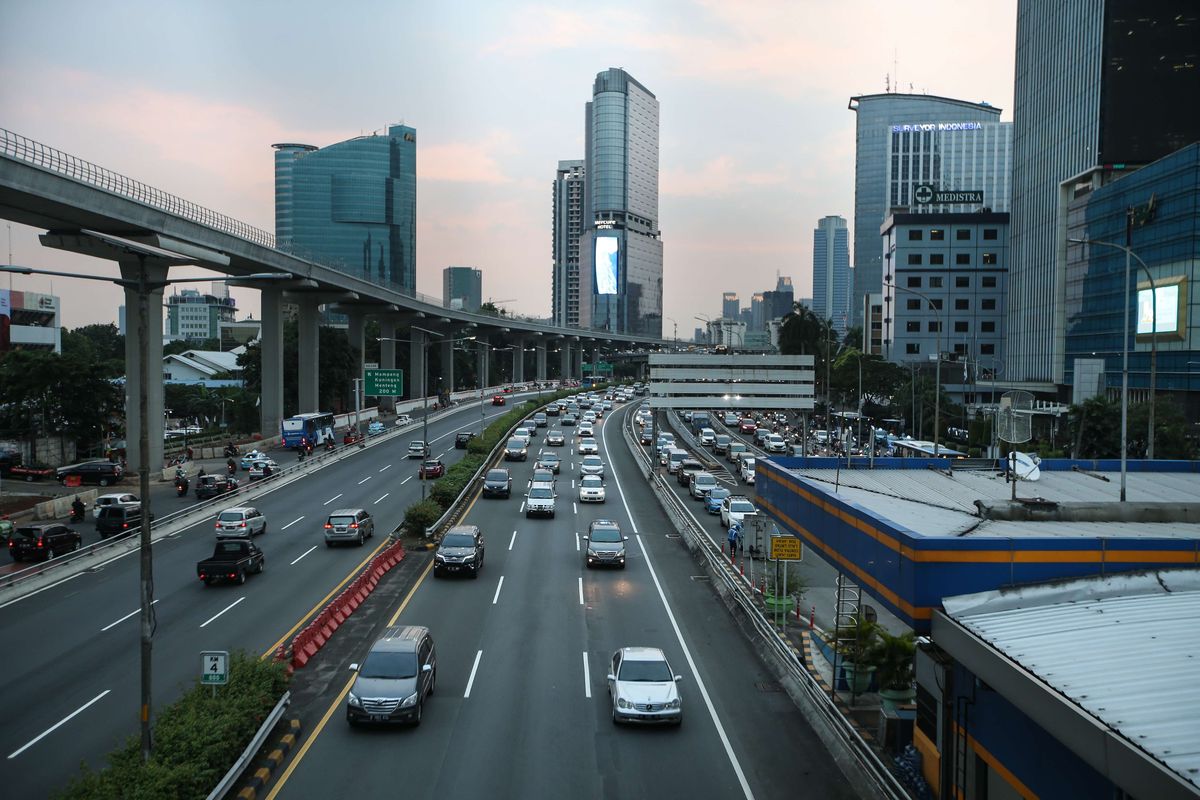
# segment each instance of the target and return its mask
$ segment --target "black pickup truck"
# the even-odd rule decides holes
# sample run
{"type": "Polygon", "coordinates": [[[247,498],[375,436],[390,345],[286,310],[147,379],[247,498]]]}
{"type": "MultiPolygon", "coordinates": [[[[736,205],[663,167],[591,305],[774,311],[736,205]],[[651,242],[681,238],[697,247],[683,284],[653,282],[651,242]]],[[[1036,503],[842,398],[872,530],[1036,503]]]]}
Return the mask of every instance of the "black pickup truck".
{"type": "Polygon", "coordinates": [[[196,567],[198,576],[207,586],[219,581],[226,581],[244,584],[248,573],[258,574],[262,572],[265,566],[264,552],[247,538],[222,539],[216,543],[212,557],[198,562],[196,567]]]}

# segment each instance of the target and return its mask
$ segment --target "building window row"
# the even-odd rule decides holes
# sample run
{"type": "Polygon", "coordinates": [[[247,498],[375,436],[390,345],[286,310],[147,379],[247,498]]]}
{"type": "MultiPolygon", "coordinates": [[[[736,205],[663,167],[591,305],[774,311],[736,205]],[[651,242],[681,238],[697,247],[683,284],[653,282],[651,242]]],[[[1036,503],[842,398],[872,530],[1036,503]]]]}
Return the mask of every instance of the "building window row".
{"type": "MultiPolygon", "coordinates": [[[[946,229],[936,228],[930,228],[928,237],[930,241],[944,241],[946,237],[946,229]]],[[[968,241],[972,240],[971,229],[967,228],[961,228],[955,230],[955,240],[960,241],[968,241]]],[[[908,241],[923,241],[925,230],[921,229],[908,229],[908,241]]],[[[984,228],[982,238],[986,240],[998,240],[998,229],[988,229],[984,228]]]]}

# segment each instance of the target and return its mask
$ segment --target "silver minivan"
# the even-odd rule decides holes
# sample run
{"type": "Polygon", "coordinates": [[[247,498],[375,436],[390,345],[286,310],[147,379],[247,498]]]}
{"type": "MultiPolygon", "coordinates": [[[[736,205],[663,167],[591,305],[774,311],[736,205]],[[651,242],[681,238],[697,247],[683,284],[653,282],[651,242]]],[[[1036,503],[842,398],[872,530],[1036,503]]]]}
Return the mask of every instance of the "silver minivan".
{"type": "Polygon", "coordinates": [[[437,674],[437,656],[432,636],[425,626],[390,626],[373,645],[362,664],[352,664],[350,668],[356,676],[347,696],[347,721],[352,725],[359,723],[407,723],[420,725],[425,699],[434,692],[437,674]]]}
{"type": "Polygon", "coordinates": [[[373,520],[368,512],[363,509],[351,509],[347,508],[337,510],[330,513],[324,526],[324,538],[328,547],[332,547],[336,543],[351,543],[356,542],[360,546],[364,545],[365,539],[373,537],[374,529],[373,520]]]}
{"type": "Polygon", "coordinates": [[[668,450],[667,457],[667,465],[669,474],[675,474],[678,470],[680,465],[689,455],[688,451],[678,448],[668,450]]]}

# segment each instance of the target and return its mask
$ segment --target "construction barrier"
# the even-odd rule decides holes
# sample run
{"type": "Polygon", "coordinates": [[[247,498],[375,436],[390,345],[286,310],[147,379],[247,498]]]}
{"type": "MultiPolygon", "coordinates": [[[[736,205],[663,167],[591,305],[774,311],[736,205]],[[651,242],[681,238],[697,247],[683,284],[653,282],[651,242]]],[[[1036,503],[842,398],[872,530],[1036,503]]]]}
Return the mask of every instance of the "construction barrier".
{"type": "Polygon", "coordinates": [[[329,641],[333,634],[367,598],[377,585],[382,576],[402,560],[405,555],[402,543],[396,542],[377,555],[341,593],[322,609],[312,621],[293,638],[291,648],[291,667],[301,669],[329,641]]]}

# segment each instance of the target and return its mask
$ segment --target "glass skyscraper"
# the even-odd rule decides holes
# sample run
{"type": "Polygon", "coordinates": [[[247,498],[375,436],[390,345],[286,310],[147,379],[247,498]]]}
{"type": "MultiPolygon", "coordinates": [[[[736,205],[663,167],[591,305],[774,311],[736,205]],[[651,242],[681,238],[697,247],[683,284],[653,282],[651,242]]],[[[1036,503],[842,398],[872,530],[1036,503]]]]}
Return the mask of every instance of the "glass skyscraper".
{"type": "Polygon", "coordinates": [[[552,318],[555,325],[566,327],[579,327],[579,265],[580,261],[579,240],[583,226],[584,164],[583,160],[560,160],[553,186],[552,287],[552,318]]]}
{"type": "Polygon", "coordinates": [[[458,308],[471,312],[478,311],[482,304],[482,271],[476,268],[457,266],[450,266],[443,269],[443,287],[442,291],[443,305],[448,308],[458,308]]]}
{"type": "Polygon", "coordinates": [[[1012,148],[1012,123],[986,122],[988,123],[892,125],[888,130],[886,183],[889,209],[905,208],[918,213],[971,213],[986,208],[993,212],[1009,212],[1011,201],[1012,148]],[[982,192],[982,202],[927,202],[916,190],[921,185],[931,185],[939,191],[949,193],[982,192]]]}
{"type": "Polygon", "coordinates": [[[662,333],[662,246],[658,227],[659,139],[659,103],[653,94],[622,69],[608,69],[596,75],[592,101],[585,105],[585,156],[584,229],[580,238],[579,327],[660,337],[662,333]]]}
{"type": "Polygon", "coordinates": [[[980,122],[986,123],[999,121],[1000,109],[986,104],[928,95],[885,93],[851,97],[849,109],[856,112],[856,137],[853,280],[850,302],[851,325],[861,325],[864,296],[879,292],[882,285],[882,255],[880,228],[889,212],[888,153],[891,125],[930,125],[980,122]]]}
{"type": "Polygon", "coordinates": [[[812,310],[820,317],[831,320],[838,335],[844,335],[851,318],[849,299],[851,277],[850,273],[847,222],[842,216],[826,216],[820,220],[814,234],[812,278],[813,286],[812,310]]]}
{"type": "Polygon", "coordinates": [[[1060,267],[1066,258],[1063,184],[1096,168],[1117,170],[1150,162],[1200,138],[1200,106],[1190,98],[1200,97],[1200,69],[1196,66],[1200,11],[1193,0],[1080,0],[1053,2],[1018,2],[1014,107],[1012,245],[1008,311],[1008,359],[1006,380],[1062,383],[1064,379],[1064,319],[1065,285],[1060,267]]]}
{"type": "Polygon", "coordinates": [[[416,135],[413,127],[394,125],[383,135],[362,136],[321,148],[306,144],[275,144],[276,235],[279,247],[407,295],[415,292],[416,135]]]}

